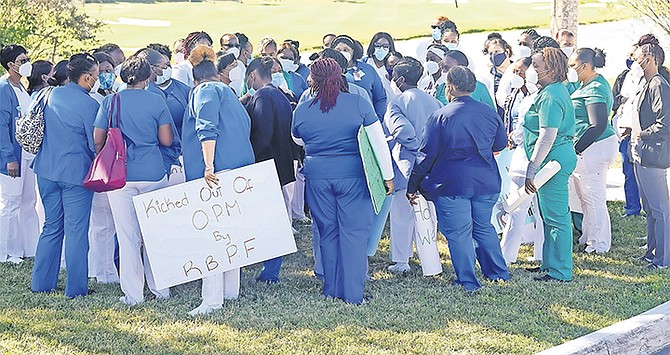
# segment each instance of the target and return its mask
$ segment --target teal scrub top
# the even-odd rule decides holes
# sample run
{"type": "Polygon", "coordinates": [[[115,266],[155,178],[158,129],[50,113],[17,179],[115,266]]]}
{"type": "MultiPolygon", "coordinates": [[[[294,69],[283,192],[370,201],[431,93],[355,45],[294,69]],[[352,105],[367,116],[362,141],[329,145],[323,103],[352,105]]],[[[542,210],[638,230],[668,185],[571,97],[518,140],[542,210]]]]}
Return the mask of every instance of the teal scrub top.
{"type": "MultiPolygon", "coordinates": [[[[477,81],[475,90],[469,95],[475,100],[488,105],[493,108],[496,108],[486,87],[483,83],[477,81]]],[[[446,84],[441,82],[436,89],[435,98],[439,101],[445,106],[449,103],[446,96],[446,84]]]]}
{"type": "MultiPolygon", "coordinates": [[[[144,181],[149,182],[160,181],[167,173],[161,152],[159,148],[158,130],[160,126],[173,123],[169,109],[164,99],[156,94],[146,90],[127,89],[118,93],[120,100],[120,127],[126,146],[127,162],[127,181],[132,182],[144,181]]],[[[114,95],[108,95],[104,100],[99,110],[94,124],[95,128],[108,129],[111,100],[114,95]]]]}
{"type": "Polygon", "coordinates": [[[541,165],[542,166],[551,160],[557,160],[561,165],[563,171],[572,171],[576,162],[576,156],[573,146],[573,141],[575,133],[575,114],[568,90],[564,84],[560,83],[553,83],[541,89],[536,98],[524,117],[524,147],[528,158],[530,159],[539,135],[540,128],[558,128],[557,136],[551,149],[546,159],[541,165]]]}
{"type": "MultiPolygon", "coordinates": [[[[572,102],[575,112],[575,140],[578,140],[590,126],[589,119],[587,113],[587,106],[593,104],[602,103],[606,104],[607,112],[611,111],[613,103],[613,99],[611,87],[605,78],[600,73],[597,77],[585,85],[578,87],[571,95],[572,102]]],[[[616,134],[609,120],[604,131],[596,140],[597,142],[616,134]]]]}

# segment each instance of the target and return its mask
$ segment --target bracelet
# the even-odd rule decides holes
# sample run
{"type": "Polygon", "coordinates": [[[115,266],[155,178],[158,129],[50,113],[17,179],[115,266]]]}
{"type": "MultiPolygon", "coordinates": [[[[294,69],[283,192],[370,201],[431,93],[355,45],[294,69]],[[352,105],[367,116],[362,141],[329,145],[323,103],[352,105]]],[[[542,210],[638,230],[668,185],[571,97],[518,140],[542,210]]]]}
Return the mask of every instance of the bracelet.
{"type": "Polygon", "coordinates": [[[214,170],[214,166],[205,166],[205,171],[212,170],[214,170]]]}

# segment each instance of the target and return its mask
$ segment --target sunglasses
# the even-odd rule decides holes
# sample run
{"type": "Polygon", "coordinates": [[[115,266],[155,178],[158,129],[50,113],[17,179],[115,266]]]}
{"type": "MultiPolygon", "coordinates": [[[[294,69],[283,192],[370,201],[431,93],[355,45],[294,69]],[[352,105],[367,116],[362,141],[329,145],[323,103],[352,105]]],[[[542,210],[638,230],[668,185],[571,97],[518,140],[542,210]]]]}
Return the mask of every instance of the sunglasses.
{"type": "Polygon", "coordinates": [[[431,29],[436,29],[441,28],[439,25],[431,25],[431,29]]]}
{"type": "Polygon", "coordinates": [[[18,65],[22,65],[26,63],[30,62],[30,58],[23,58],[25,59],[17,60],[14,62],[18,64],[18,65]]]}

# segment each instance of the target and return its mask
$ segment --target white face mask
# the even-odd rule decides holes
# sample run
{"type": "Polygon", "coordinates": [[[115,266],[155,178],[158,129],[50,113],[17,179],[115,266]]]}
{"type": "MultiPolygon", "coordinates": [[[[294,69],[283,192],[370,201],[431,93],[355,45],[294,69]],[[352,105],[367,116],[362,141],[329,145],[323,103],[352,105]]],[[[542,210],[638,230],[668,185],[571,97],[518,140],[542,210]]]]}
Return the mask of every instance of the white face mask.
{"type": "Polygon", "coordinates": [[[524,79],[520,76],[518,74],[514,74],[511,81],[511,86],[513,89],[517,89],[521,88],[524,84],[524,79]]]}
{"type": "Polygon", "coordinates": [[[458,43],[454,43],[448,42],[450,43],[445,43],[445,47],[446,46],[448,50],[458,50],[459,46],[459,44],[458,43]]]}
{"type": "Polygon", "coordinates": [[[23,77],[29,77],[32,73],[32,64],[29,62],[27,62],[19,66],[18,73],[23,77]]]}
{"type": "Polygon", "coordinates": [[[340,51],[340,53],[344,56],[347,61],[348,64],[350,62],[352,58],[352,54],[348,52],[344,51],[340,51]]]}
{"type": "Polygon", "coordinates": [[[439,64],[435,62],[431,61],[427,61],[425,65],[426,70],[429,75],[432,75],[438,72],[439,68],[439,64]]]}
{"type": "Polygon", "coordinates": [[[519,57],[522,58],[530,57],[531,55],[531,51],[530,47],[526,46],[519,46],[518,53],[519,53],[519,57]]]}
{"type": "Polygon", "coordinates": [[[560,49],[565,53],[568,58],[571,56],[574,51],[574,47],[564,47],[560,49]]]}
{"type": "Polygon", "coordinates": [[[286,81],[282,72],[277,72],[279,73],[273,73],[272,76],[272,83],[275,87],[282,88],[288,90],[288,85],[286,81]]]}
{"type": "Polygon", "coordinates": [[[232,53],[236,59],[239,57],[240,53],[240,49],[236,47],[231,47],[225,52],[228,53],[232,53]]]}
{"type": "Polygon", "coordinates": [[[279,59],[280,62],[284,70],[288,72],[294,72],[297,70],[298,66],[293,60],[287,59],[279,59]]]}
{"type": "Polygon", "coordinates": [[[172,73],[172,69],[171,67],[167,67],[167,68],[163,70],[163,74],[160,76],[156,77],[156,83],[157,85],[161,85],[165,83],[171,79],[172,73]]]}
{"type": "Polygon", "coordinates": [[[439,28],[432,28],[431,31],[431,35],[434,40],[437,41],[441,40],[442,34],[441,29],[439,28]]]}
{"type": "Polygon", "coordinates": [[[629,72],[632,76],[637,82],[644,74],[644,70],[640,64],[636,61],[632,61],[634,62],[631,65],[630,72],[629,72]]]}
{"type": "Polygon", "coordinates": [[[536,70],[535,70],[533,66],[530,66],[526,71],[525,76],[526,78],[526,82],[531,85],[537,85],[538,79],[538,74],[536,70]]]}
{"type": "Polygon", "coordinates": [[[244,72],[240,66],[239,65],[232,69],[231,69],[228,75],[231,82],[239,82],[243,80],[244,76],[244,72]]]}
{"type": "Polygon", "coordinates": [[[391,84],[390,85],[391,89],[395,95],[399,95],[403,93],[397,85],[395,81],[396,80],[391,80],[391,84]]]}
{"type": "Polygon", "coordinates": [[[578,79],[579,76],[577,72],[574,68],[568,68],[567,77],[568,82],[576,82],[580,79],[578,79]]]}
{"type": "Polygon", "coordinates": [[[526,88],[530,94],[534,94],[539,90],[536,84],[533,84],[527,83],[525,84],[526,88]]]}
{"type": "Polygon", "coordinates": [[[97,78],[93,86],[90,90],[90,91],[88,92],[93,93],[97,92],[100,87],[100,82],[97,78]]]}
{"type": "Polygon", "coordinates": [[[185,57],[183,53],[179,52],[174,54],[175,63],[177,64],[184,61],[185,59],[185,57]]]}
{"type": "Polygon", "coordinates": [[[115,74],[117,78],[120,78],[121,70],[121,64],[120,64],[115,67],[115,74]]]}

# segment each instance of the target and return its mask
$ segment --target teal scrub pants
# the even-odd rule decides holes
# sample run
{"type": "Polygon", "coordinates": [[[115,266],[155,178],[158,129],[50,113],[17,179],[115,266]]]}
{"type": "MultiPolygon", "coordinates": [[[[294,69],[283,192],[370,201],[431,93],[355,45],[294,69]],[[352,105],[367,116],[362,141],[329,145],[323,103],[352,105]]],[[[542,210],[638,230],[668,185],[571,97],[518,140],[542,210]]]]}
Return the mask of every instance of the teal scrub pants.
{"type": "Polygon", "coordinates": [[[568,172],[562,169],[538,190],[539,207],[541,212],[544,224],[544,240],[543,251],[542,270],[547,271],[548,275],[556,279],[567,281],[572,280],[572,239],[573,241],[571,216],[569,206],[568,180],[572,169],[568,172]]]}

